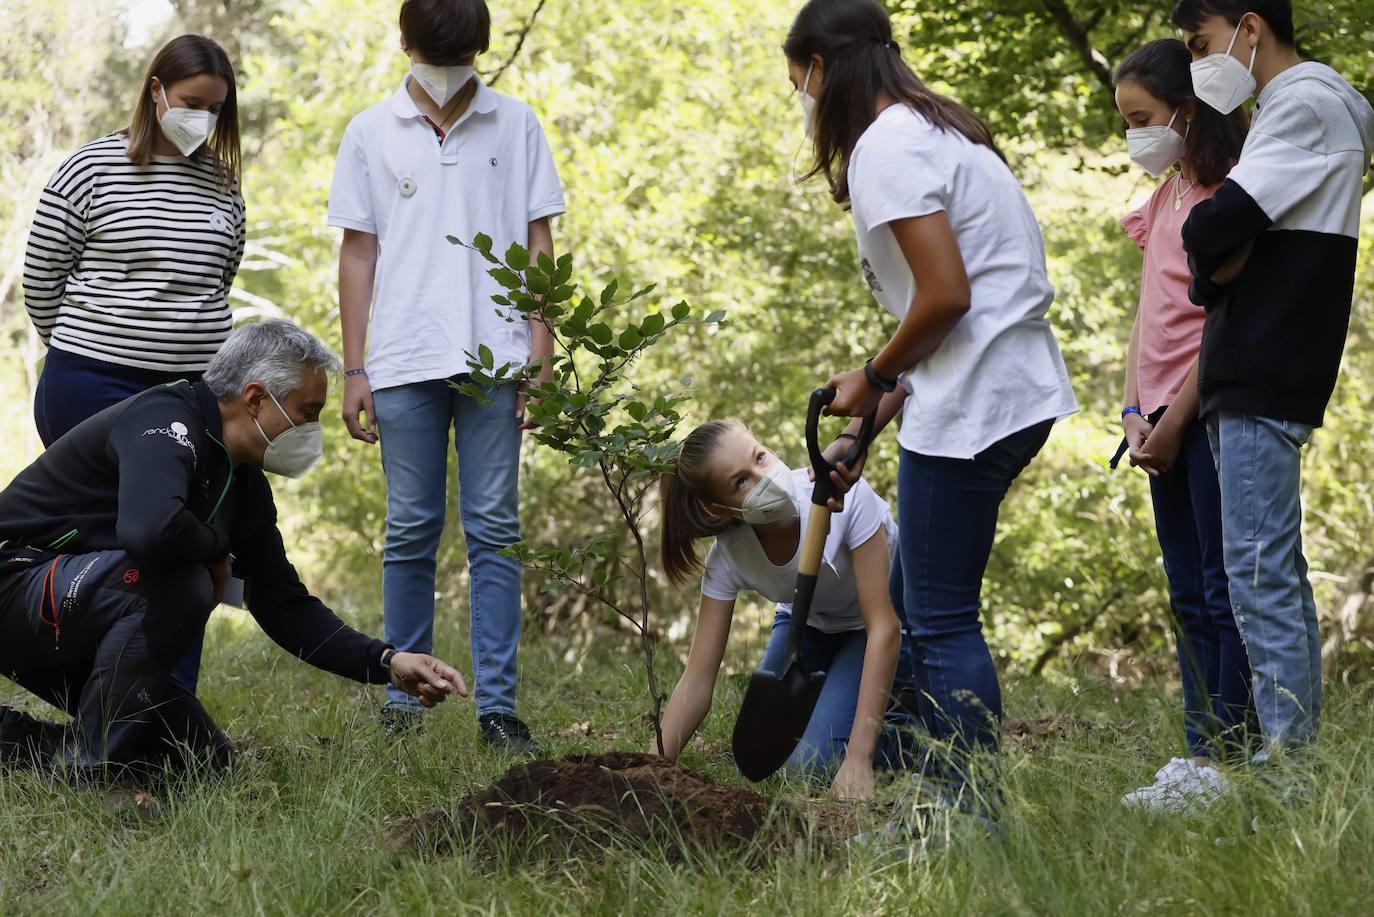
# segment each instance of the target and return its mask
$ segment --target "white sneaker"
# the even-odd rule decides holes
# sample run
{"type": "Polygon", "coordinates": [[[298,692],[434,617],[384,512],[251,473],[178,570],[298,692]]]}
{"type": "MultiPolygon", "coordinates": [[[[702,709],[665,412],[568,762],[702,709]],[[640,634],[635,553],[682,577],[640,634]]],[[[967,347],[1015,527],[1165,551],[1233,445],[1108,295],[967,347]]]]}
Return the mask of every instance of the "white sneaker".
{"type": "Polygon", "coordinates": [[[1140,788],[1123,796],[1121,801],[1124,806],[1154,812],[1177,814],[1189,814],[1204,809],[1227,793],[1230,788],[1229,782],[1212,766],[1198,766],[1191,758],[1175,758],[1157,771],[1153,785],[1140,788]]]}

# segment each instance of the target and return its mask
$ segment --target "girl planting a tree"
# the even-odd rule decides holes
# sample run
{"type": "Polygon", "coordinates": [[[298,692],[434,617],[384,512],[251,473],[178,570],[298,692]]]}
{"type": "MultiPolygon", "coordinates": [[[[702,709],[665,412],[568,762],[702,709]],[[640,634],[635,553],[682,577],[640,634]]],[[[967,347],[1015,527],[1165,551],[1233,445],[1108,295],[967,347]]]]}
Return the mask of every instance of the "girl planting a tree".
{"type": "MultiPolygon", "coordinates": [[[[997,755],[1002,711],[998,676],[980,625],[981,588],[1002,502],[1012,482],[1040,451],[1055,420],[1076,411],[1075,399],[1046,313],[1053,299],[1040,232],[1026,197],[982,121],[958,103],[931,91],[902,59],[885,9],[875,0],[811,0],[799,11],[783,45],[789,76],[798,93],[815,160],[810,175],[824,175],[834,198],[853,218],[863,275],[876,300],[901,323],[864,368],[834,376],[828,384],[838,390],[829,412],[857,419],[876,411],[879,428],[901,412],[898,508],[903,528],[900,557],[905,587],[904,605],[913,632],[920,717],[942,753],[927,755],[915,786],[916,808],[943,814],[966,813],[986,828],[998,817],[997,755]]],[[[894,841],[924,840],[923,823],[903,817],[893,823],[894,841]]],[[[859,469],[842,469],[833,475],[841,493],[859,469]]],[[[828,449],[831,460],[849,445],[845,440],[828,449]]]]}
{"type": "MultiPolygon", "coordinates": [[[[709,422],[694,430],[682,444],[674,471],[661,479],[662,561],[671,583],[680,584],[702,571],[702,598],[686,669],[669,702],[662,721],[663,748],[650,748],[674,760],[709,712],[738,594],[747,590],[779,605],[760,669],[781,672],[790,626],[790,611],[811,486],[806,470],[791,470],[739,423],[709,422]],[[703,565],[696,553],[697,540],[715,537],[703,565]]],[[[889,709],[902,646],[902,623],[890,597],[888,583],[898,533],[887,504],[862,481],[849,492],[844,509],[833,516],[802,648],[802,660],[808,671],[828,671],[826,682],[801,742],[788,760],[787,769],[814,779],[832,779],[836,794],[845,798],[871,798],[874,786],[874,768],[900,768],[904,759],[902,725],[912,723],[910,716],[889,709]]]]}

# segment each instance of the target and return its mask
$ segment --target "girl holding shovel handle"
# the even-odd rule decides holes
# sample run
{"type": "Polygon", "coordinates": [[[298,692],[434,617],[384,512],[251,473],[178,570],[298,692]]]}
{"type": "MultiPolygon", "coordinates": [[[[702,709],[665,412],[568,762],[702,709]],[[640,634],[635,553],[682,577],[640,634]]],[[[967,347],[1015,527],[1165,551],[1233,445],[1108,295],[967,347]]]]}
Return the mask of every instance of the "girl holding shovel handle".
{"type": "MultiPolygon", "coordinates": [[[[993,544],[999,507],[1011,483],[1040,451],[1054,422],[1077,409],[1059,349],[1045,315],[1053,299],[1039,228],[1021,188],[981,120],[954,101],[930,91],[900,57],[887,14],[875,0],[811,0],[799,11],[784,45],[790,78],[798,91],[815,157],[809,176],[824,175],[836,202],[851,210],[864,277],[878,303],[901,321],[893,336],[863,368],[832,376],[827,385],[838,389],[828,413],[859,418],[877,409],[879,427],[901,413],[898,505],[905,609],[913,631],[920,718],[934,741],[920,768],[922,805],[995,817],[996,784],[973,777],[979,759],[995,765],[1002,706],[996,670],[980,628],[981,581],[993,544]]],[[[862,469],[862,462],[831,475],[842,496],[862,469]]],[[[846,450],[859,427],[858,420],[826,452],[832,461],[846,450]]]]}
{"type": "Polygon", "coordinates": [[[810,511],[811,486],[806,470],[791,470],[739,423],[709,422],[695,429],[682,444],[674,472],[661,479],[662,559],[669,580],[680,585],[702,570],[702,598],[686,669],[667,706],[661,726],[665,747],[649,749],[674,760],[709,712],[738,594],[750,590],[779,605],[760,669],[779,675],[788,668],[791,627],[803,628],[797,642],[806,672],[827,672],[811,711],[804,710],[792,745],[778,744],[776,762],[809,779],[829,779],[841,798],[870,798],[874,790],[874,769],[903,767],[903,726],[914,725],[910,716],[889,709],[901,649],[902,631],[887,586],[898,533],[887,504],[863,481],[850,490],[846,508],[829,518],[806,621],[794,623],[791,604],[809,532],[818,525],[810,511]],[[716,538],[702,565],[696,553],[697,539],[716,538]]]}

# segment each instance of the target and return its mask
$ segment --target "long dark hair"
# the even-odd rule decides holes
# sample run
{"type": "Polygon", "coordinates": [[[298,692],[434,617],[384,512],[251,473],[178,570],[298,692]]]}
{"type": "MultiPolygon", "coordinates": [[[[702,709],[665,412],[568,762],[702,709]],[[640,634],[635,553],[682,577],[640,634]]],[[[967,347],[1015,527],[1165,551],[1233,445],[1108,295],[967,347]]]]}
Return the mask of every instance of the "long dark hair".
{"type": "Polygon", "coordinates": [[[660,478],[661,562],[671,584],[680,585],[702,567],[694,544],[699,539],[717,535],[736,523],[732,519],[708,513],[703,502],[710,497],[709,473],[711,460],[723,435],[730,430],[743,429],[742,424],[726,421],[712,421],[700,425],[690,433],[680,446],[674,471],[660,478]]]}
{"type": "Polygon", "coordinates": [[[201,75],[210,75],[224,79],[229,89],[213,130],[204,147],[214,159],[216,178],[227,187],[237,179],[241,162],[239,125],[237,115],[235,75],[227,54],[219,44],[203,35],[187,34],[174,39],[161,48],[150,64],[141,84],[131,123],[127,130],[129,159],[139,165],[148,165],[160,129],[156,105],[151,95],[151,80],[156,76],[165,94],[177,81],[201,75]]]}
{"type": "Polygon", "coordinates": [[[1241,107],[1224,116],[1208,105],[1199,102],[1194,95],[1190,70],[1191,54],[1183,42],[1176,39],[1160,39],[1148,43],[1127,57],[1118,67],[1114,75],[1114,83],[1133,82],[1150,95],[1177,110],[1186,103],[1192,103],[1193,113],[1191,126],[1188,130],[1184,163],[1193,180],[1204,186],[1220,183],[1238,159],[1248,131],[1248,118],[1241,107]]]}
{"type": "Polygon", "coordinates": [[[825,65],[817,107],[814,144],[814,165],[803,179],[824,173],[836,202],[844,204],[849,201],[847,170],[849,159],[861,135],[875,119],[875,109],[882,93],[908,106],[942,131],[956,131],[973,143],[985,146],[1002,156],[989,130],[977,116],[950,98],[931,91],[901,58],[886,10],[875,0],[809,0],[796,16],[782,48],[789,60],[805,69],[817,54],[825,65]]]}

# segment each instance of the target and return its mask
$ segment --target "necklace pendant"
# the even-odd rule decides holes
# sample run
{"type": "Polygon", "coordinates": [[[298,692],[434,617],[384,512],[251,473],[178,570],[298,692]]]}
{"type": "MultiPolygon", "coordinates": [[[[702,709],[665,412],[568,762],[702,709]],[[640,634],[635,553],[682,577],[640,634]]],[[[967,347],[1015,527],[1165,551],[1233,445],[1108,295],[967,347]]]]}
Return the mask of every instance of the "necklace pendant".
{"type": "Polygon", "coordinates": [[[1174,203],[1174,208],[1173,208],[1176,212],[1181,210],[1182,204],[1182,199],[1176,195],[1174,203]]]}

